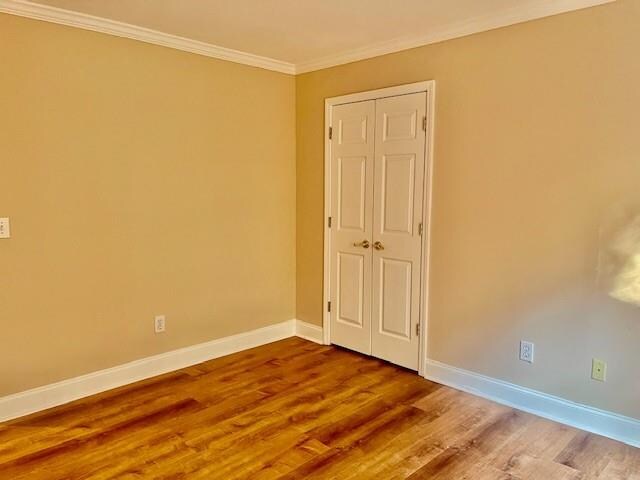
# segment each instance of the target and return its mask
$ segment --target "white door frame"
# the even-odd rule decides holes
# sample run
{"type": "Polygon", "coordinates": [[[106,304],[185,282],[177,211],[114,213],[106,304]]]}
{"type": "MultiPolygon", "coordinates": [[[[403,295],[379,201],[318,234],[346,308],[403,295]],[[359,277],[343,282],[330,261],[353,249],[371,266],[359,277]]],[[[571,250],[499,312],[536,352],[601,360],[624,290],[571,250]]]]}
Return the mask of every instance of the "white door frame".
{"type": "Polygon", "coordinates": [[[330,230],[327,219],[332,216],[330,211],[331,197],[331,143],[329,137],[333,107],[338,105],[401,95],[426,92],[427,96],[427,122],[425,163],[423,222],[421,277],[420,328],[421,333],[419,353],[419,375],[424,377],[426,373],[429,293],[429,267],[431,228],[431,212],[432,196],[435,106],[435,80],[420,82],[335,97],[325,99],[325,104],[324,203],[324,263],[323,286],[323,339],[325,344],[330,344],[330,313],[328,309],[330,286],[330,230]]]}

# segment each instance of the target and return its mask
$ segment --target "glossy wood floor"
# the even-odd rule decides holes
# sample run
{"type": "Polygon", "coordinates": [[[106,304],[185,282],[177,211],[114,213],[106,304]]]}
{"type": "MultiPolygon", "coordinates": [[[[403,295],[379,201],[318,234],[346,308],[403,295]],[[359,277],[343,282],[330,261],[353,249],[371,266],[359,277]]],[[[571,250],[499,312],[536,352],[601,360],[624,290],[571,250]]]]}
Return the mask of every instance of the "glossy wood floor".
{"type": "Polygon", "coordinates": [[[293,338],[229,356],[0,425],[0,479],[289,479],[473,479],[477,480],[572,479],[640,479],[640,450],[504,407],[424,380],[410,372],[371,358],[293,338]]]}

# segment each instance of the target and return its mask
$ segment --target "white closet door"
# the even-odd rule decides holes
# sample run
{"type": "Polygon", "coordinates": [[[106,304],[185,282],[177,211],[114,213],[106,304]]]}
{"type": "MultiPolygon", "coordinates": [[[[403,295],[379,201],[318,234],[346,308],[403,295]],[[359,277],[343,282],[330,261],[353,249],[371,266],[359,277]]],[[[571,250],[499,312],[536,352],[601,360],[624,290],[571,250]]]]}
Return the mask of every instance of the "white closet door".
{"type": "Polygon", "coordinates": [[[376,122],[373,220],[372,315],[372,355],[414,370],[418,370],[419,344],[418,330],[420,311],[421,239],[420,224],[422,220],[426,133],[422,126],[426,111],[426,92],[376,100],[376,122]]]}
{"type": "Polygon", "coordinates": [[[365,354],[371,354],[371,281],[372,251],[370,245],[372,236],[374,157],[375,100],[337,106],[333,108],[332,122],[333,134],[331,149],[331,206],[332,216],[330,265],[331,273],[331,342],[365,354]]]}

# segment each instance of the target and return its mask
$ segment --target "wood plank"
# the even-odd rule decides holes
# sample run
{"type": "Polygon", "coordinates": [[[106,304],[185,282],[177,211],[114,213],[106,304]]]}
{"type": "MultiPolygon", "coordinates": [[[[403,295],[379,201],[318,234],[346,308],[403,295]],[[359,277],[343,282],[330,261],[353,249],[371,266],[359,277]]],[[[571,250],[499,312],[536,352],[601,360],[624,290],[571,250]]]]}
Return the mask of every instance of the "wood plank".
{"type": "Polygon", "coordinates": [[[339,348],[324,346],[293,338],[231,355],[130,385],[0,425],[0,478],[14,480],[201,479],[250,479],[255,480],[298,479],[367,479],[580,480],[640,480],[640,450],[518,411],[425,380],[404,369],[339,348]]]}

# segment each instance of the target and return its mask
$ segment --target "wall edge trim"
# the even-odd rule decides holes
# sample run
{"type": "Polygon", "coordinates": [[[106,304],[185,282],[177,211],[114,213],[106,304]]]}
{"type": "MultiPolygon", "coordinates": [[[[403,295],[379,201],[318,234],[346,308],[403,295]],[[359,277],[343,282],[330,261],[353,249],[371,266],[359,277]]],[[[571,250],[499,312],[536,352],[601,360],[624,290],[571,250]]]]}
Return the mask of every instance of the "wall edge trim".
{"type": "Polygon", "coordinates": [[[291,75],[301,74],[389,54],[529,21],[613,2],[617,0],[546,0],[536,5],[525,7],[515,7],[457,22],[442,25],[428,33],[389,40],[302,62],[296,64],[162,32],[122,22],[23,0],[0,0],[0,12],[136,40],[235,63],[261,68],[291,75]]]}
{"type": "Polygon", "coordinates": [[[640,420],[574,402],[558,397],[466,370],[439,362],[428,358],[426,365],[425,378],[432,381],[520,410],[563,424],[616,440],[635,447],[640,447],[640,420]]]}
{"type": "Polygon", "coordinates": [[[306,340],[316,343],[320,344],[324,344],[324,336],[323,327],[300,320],[296,320],[295,335],[306,340]]]}
{"type": "Polygon", "coordinates": [[[131,39],[218,59],[274,71],[291,75],[295,74],[295,68],[293,64],[275,59],[232,49],[200,41],[174,35],[130,24],[95,16],[31,2],[24,0],[0,0],[0,12],[33,19],[131,39]]]}
{"type": "Polygon", "coordinates": [[[123,364],[10,395],[0,398],[0,422],[6,421],[65,404],[83,398],[210,360],[291,337],[296,334],[296,320],[289,320],[280,323],[159,354],[147,357],[123,364]]]}
{"type": "Polygon", "coordinates": [[[340,53],[304,62],[297,63],[295,67],[296,75],[315,71],[398,52],[471,35],[555,15],[614,2],[615,0],[546,0],[539,4],[526,7],[521,6],[476,17],[460,22],[456,22],[442,25],[425,34],[409,36],[376,43],[361,48],[348,50],[340,53]]]}

